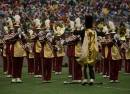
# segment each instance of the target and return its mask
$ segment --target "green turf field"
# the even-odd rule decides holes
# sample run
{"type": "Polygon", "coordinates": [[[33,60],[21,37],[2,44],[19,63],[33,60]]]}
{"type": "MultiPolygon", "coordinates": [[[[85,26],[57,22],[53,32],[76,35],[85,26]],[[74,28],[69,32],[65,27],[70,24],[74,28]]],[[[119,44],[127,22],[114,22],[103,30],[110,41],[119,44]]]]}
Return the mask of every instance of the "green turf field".
{"type": "Polygon", "coordinates": [[[122,71],[120,74],[120,83],[113,84],[109,83],[107,79],[102,78],[101,75],[97,74],[96,76],[96,80],[97,82],[101,82],[105,83],[103,85],[99,85],[89,86],[90,85],[83,86],[79,84],[68,84],[64,85],[63,82],[63,81],[68,79],[67,76],[67,68],[64,68],[63,71],[62,75],[59,76],[52,74],[52,83],[42,83],[41,79],[32,77],[27,74],[27,69],[28,68],[24,67],[23,72],[23,79],[24,83],[18,84],[19,83],[12,84],[10,83],[11,79],[10,78],[6,78],[4,74],[3,76],[2,69],[1,67],[0,70],[0,94],[130,94],[130,75],[126,74],[125,75],[122,71]]]}

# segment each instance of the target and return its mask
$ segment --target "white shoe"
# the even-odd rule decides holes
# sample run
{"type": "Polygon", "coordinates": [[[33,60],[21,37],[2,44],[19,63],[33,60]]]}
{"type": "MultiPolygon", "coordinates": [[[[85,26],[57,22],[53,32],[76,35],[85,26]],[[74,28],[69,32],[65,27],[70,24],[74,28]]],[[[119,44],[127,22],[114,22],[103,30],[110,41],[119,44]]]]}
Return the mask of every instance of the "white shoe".
{"type": "Polygon", "coordinates": [[[61,72],[58,72],[59,75],[61,75],[61,72]]]}
{"type": "Polygon", "coordinates": [[[113,83],[114,83],[114,80],[111,80],[108,82],[113,83]]]}
{"type": "Polygon", "coordinates": [[[4,75],[8,74],[6,73],[8,72],[4,72],[4,75]]]}
{"type": "Polygon", "coordinates": [[[107,76],[108,75],[103,75],[103,78],[106,78],[107,76]]]}
{"type": "Polygon", "coordinates": [[[38,75],[39,78],[43,77],[41,76],[43,75],[38,75]]]}
{"type": "Polygon", "coordinates": [[[69,75],[68,78],[72,78],[72,75],[69,75]]]}
{"type": "Polygon", "coordinates": [[[119,83],[119,80],[115,80],[115,83],[119,83]]]}
{"type": "Polygon", "coordinates": [[[83,81],[79,80],[73,80],[72,83],[81,83],[83,81]]]}
{"type": "Polygon", "coordinates": [[[34,75],[35,78],[38,78],[40,76],[38,75],[34,75]]]}
{"type": "Polygon", "coordinates": [[[11,82],[14,83],[16,82],[16,78],[12,78],[11,82]]]}
{"type": "Polygon", "coordinates": [[[19,84],[20,83],[22,82],[21,78],[16,78],[16,80],[19,84]]]}
{"type": "Polygon", "coordinates": [[[88,80],[87,79],[83,79],[82,81],[82,85],[88,84],[88,80]]]}
{"type": "Polygon", "coordinates": [[[58,72],[55,72],[55,75],[58,75],[58,72]]]}
{"type": "Polygon", "coordinates": [[[33,75],[35,73],[28,73],[29,75],[33,75]]]}
{"type": "Polygon", "coordinates": [[[110,76],[107,76],[108,79],[110,76]]]}
{"type": "Polygon", "coordinates": [[[83,83],[88,83],[88,80],[87,79],[83,79],[82,82],[83,83]]]}
{"type": "Polygon", "coordinates": [[[94,83],[94,79],[90,79],[90,83],[94,83]]]}
{"type": "Polygon", "coordinates": [[[101,75],[104,73],[101,73],[103,72],[99,73],[101,75]]]}
{"type": "Polygon", "coordinates": [[[8,75],[5,77],[10,78],[12,77],[12,75],[8,75]]]}

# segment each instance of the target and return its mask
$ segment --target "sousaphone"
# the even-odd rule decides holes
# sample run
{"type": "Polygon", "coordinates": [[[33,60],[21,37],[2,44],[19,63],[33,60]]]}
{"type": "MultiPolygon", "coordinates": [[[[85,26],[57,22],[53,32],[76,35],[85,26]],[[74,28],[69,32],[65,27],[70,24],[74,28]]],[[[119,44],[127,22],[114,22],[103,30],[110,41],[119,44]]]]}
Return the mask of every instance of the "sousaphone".
{"type": "Polygon", "coordinates": [[[53,25],[54,35],[55,36],[60,36],[64,34],[65,30],[65,26],[64,25],[60,23],[57,23],[53,25]]]}

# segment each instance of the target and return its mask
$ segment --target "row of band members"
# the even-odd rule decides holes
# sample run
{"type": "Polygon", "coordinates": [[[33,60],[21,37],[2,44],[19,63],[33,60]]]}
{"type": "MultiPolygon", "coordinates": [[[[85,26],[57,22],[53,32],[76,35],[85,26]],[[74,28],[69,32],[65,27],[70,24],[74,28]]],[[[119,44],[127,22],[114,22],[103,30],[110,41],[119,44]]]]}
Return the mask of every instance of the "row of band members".
{"type": "MultiPolygon", "coordinates": [[[[86,83],[91,82],[89,83],[94,83],[95,77],[94,68],[95,62],[97,67],[99,68],[96,67],[98,71],[103,72],[103,75],[110,78],[110,82],[118,82],[118,75],[119,69],[121,65],[122,60],[125,59],[127,60],[126,65],[127,63],[127,71],[129,71],[129,57],[130,59],[129,50],[129,36],[127,37],[124,36],[119,39],[118,35],[115,31],[115,29],[114,25],[110,20],[109,24],[110,30],[104,30],[105,38],[103,37],[97,37],[97,32],[94,30],[93,25],[93,17],[89,15],[88,14],[85,18],[85,28],[81,30],[81,24],[79,24],[79,28],[75,30],[74,28],[71,28],[69,33],[66,35],[63,34],[65,29],[65,27],[62,22],[56,22],[54,26],[53,25],[53,29],[54,33],[50,32],[50,24],[49,19],[47,23],[49,23],[46,27],[46,31],[41,31],[41,25],[39,19],[35,19],[34,24],[35,22],[35,29],[31,30],[29,30],[28,34],[25,34],[22,30],[20,26],[20,19],[18,15],[16,15],[15,24],[12,23],[10,19],[9,24],[9,28],[4,26],[5,31],[7,31],[4,36],[3,41],[3,48],[2,53],[3,51],[4,68],[4,72],[8,72],[8,77],[12,76],[12,78],[11,82],[22,82],[21,78],[22,72],[22,70],[23,60],[26,55],[28,62],[28,69],[29,73],[34,74],[35,77],[42,77],[43,82],[50,82],[51,79],[52,65],[56,74],[61,74],[62,64],[63,58],[65,54],[64,46],[67,45],[67,53],[69,65],[69,77],[73,76],[72,77],[72,82],[79,82],[86,83]],[[100,62],[104,62],[102,64],[98,63],[96,63],[97,57],[98,55],[101,59],[100,62]],[[89,79],[88,75],[87,68],[89,68],[89,71],[90,81],[87,79],[89,79]],[[101,53],[101,55],[98,54],[101,53]]],[[[70,24],[71,25],[75,23],[70,24]]],[[[123,35],[125,35],[124,32],[123,35]]]]}

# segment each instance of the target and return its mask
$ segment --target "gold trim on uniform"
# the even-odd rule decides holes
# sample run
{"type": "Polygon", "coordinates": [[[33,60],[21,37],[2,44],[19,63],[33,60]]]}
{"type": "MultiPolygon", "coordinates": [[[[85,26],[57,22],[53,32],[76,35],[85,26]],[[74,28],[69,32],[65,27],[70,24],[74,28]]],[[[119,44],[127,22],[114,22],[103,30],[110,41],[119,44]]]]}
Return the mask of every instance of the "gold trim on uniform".
{"type": "Polygon", "coordinates": [[[81,43],[79,43],[75,45],[75,57],[80,57],[81,53],[81,43]]]}
{"type": "Polygon", "coordinates": [[[42,49],[42,46],[39,40],[37,40],[35,45],[36,53],[40,53],[42,49]]]}
{"type": "Polygon", "coordinates": [[[57,51],[57,57],[65,56],[65,50],[63,45],[60,49],[60,51],[57,51]]]}
{"type": "Polygon", "coordinates": [[[51,43],[50,46],[48,42],[46,42],[44,46],[44,57],[47,58],[53,58],[54,56],[52,47],[51,43]]]}
{"type": "Polygon", "coordinates": [[[20,41],[17,41],[14,45],[14,57],[23,57],[27,55],[26,51],[25,51],[20,43],[20,41]]]}
{"type": "Polygon", "coordinates": [[[108,56],[108,48],[109,47],[105,46],[105,58],[109,57],[108,56]]]}
{"type": "Polygon", "coordinates": [[[130,41],[127,46],[129,47],[126,48],[125,57],[126,55],[126,59],[130,59],[130,41]]]}
{"type": "Polygon", "coordinates": [[[113,47],[111,49],[112,56],[112,60],[117,60],[121,59],[121,56],[118,48],[116,47],[118,46],[113,45],[113,47]]]}

